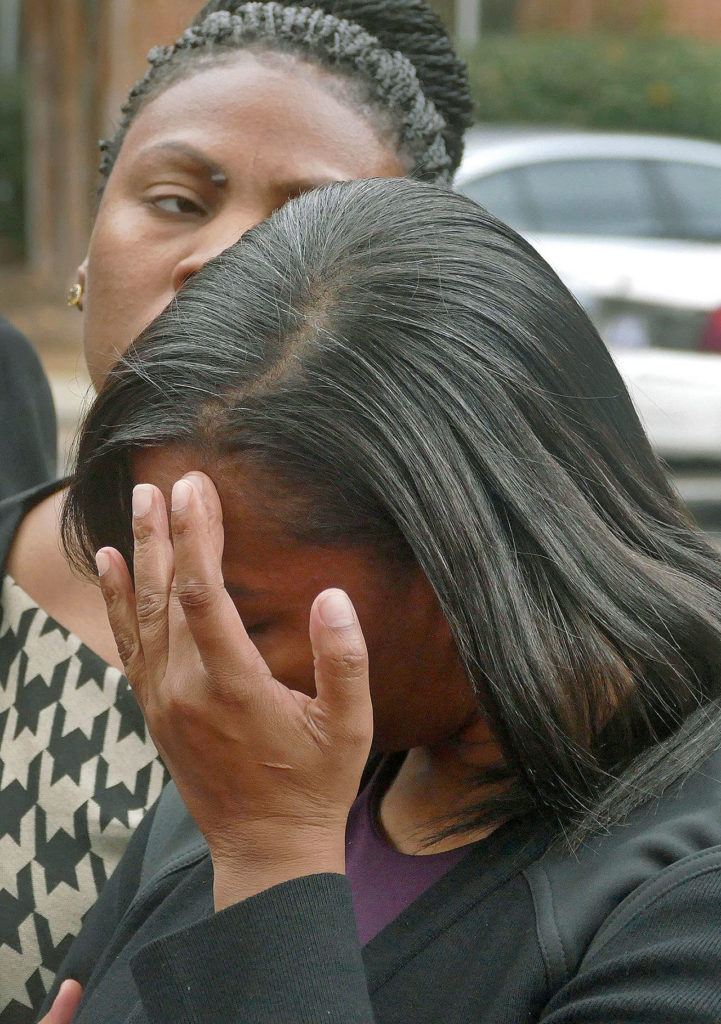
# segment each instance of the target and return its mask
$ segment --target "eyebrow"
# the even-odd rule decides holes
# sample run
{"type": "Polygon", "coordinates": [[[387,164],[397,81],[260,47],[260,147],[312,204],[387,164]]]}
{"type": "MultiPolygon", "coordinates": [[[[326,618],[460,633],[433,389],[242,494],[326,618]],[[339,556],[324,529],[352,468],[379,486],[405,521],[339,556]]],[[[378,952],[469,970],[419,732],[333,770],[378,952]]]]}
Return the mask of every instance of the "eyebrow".
{"type": "Polygon", "coordinates": [[[218,187],[224,186],[227,182],[227,174],[220,166],[211,160],[199,150],[188,144],[173,139],[152,144],[141,151],[141,156],[150,155],[156,152],[168,151],[185,156],[201,167],[207,174],[210,180],[218,187]]]}
{"type": "MultiPolygon", "coordinates": [[[[221,166],[212,161],[201,151],[189,144],[176,140],[168,140],[151,144],[140,151],[139,157],[150,155],[156,152],[169,151],[186,157],[201,167],[206,173],[211,182],[219,188],[224,187],[228,181],[227,173],[221,166]]],[[[316,177],[310,176],[306,178],[273,183],[274,190],[285,195],[300,194],[311,191],[324,185],[345,179],[341,173],[335,174],[326,172],[316,177]]]]}

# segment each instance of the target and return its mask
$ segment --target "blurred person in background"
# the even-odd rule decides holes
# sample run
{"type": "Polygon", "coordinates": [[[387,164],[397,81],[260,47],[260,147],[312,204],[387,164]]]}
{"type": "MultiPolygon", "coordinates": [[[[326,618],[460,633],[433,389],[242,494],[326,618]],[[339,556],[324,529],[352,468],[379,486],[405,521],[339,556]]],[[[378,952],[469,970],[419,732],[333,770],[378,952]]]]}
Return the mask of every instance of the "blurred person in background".
{"type": "Polygon", "coordinates": [[[50,387],[37,355],[24,336],[0,315],[0,500],[52,479],[57,475],[57,435],[55,411],[50,387]]]}
{"type": "MultiPolygon", "coordinates": [[[[447,184],[458,166],[471,107],[466,75],[438,18],[424,0],[330,0],[313,7],[211,0],[175,45],[152,50],[148,72],[129,95],[118,130],[102,149],[102,194],[86,260],[79,272],[78,300],[83,310],[86,360],[97,390],[122,352],[202,266],[292,197],[334,180],[398,175],[447,184]]],[[[58,520],[64,486],[59,483],[0,506],[3,574],[0,584],[0,683],[7,719],[0,746],[3,775],[0,808],[6,838],[0,859],[0,1019],[18,1024],[32,1019],[72,938],[121,855],[133,831],[160,791],[166,776],[126,680],[98,587],[72,573],[60,548],[58,520]]]]}
{"type": "Polygon", "coordinates": [[[68,982],[48,1024],[68,1024],[80,982],[88,991],[76,1023],[356,1024],[719,1024],[721,1011],[721,556],[692,523],[654,455],[614,363],[585,313],[531,245],[466,198],[428,184],[397,180],[338,183],[297,198],[204,268],[110,374],[83,428],[63,523],[67,552],[93,581],[97,571],[126,671],[174,782],[140,828],[59,973],[68,982]]]}

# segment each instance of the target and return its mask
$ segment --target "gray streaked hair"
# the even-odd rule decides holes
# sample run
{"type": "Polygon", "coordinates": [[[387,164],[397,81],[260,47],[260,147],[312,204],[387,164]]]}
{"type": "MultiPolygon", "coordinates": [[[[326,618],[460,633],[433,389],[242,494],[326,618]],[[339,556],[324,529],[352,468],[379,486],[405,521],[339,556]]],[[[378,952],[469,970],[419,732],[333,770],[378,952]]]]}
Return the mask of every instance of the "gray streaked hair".
{"type": "Polygon", "coordinates": [[[212,463],[233,464],[270,489],[269,511],[284,529],[311,543],[369,546],[388,559],[401,552],[424,573],[438,597],[478,703],[504,750],[508,789],[466,811],[459,829],[532,811],[544,815],[560,836],[600,830],[681,779],[717,748],[721,731],[721,558],[690,520],[649,445],[617,368],[585,313],[531,245],[469,200],[447,189],[396,178],[327,185],[293,200],[200,270],[111,372],[84,425],[63,519],[66,548],[89,573],[98,547],[113,545],[132,562],[131,498],[134,454],[140,448],[185,445],[212,463]]]}

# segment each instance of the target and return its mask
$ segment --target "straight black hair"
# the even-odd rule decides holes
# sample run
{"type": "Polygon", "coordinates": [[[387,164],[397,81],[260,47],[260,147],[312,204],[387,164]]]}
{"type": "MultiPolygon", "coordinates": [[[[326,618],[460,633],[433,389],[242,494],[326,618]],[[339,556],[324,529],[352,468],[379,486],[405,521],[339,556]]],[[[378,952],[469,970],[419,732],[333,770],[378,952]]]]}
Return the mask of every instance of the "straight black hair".
{"type": "Polygon", "coordinates": [[[76,563],[92,572],[94,551],[106,544],[132,555],[130,511],[133,454],[148,446],[190,445],[206,457],[249,461],[293,498],[282,504],[288,529],[304,539],[331,544],[363,541],[414,559],[434,587],[480,705],[504,747],[508,784],[502,792],[470,809],[455,831],[536,809],[572,841],[624,818],[630,810],[680,780],[718,746],[721,651],[721,558],[692,523],[652,452],[615,365],[581,307],[530,245],[471,201],[442,188],[401,180],[333,184],[292,201],[207,265],[148,328],[110,375],[83,427],[63,521],[65,546],[76,563]]]}

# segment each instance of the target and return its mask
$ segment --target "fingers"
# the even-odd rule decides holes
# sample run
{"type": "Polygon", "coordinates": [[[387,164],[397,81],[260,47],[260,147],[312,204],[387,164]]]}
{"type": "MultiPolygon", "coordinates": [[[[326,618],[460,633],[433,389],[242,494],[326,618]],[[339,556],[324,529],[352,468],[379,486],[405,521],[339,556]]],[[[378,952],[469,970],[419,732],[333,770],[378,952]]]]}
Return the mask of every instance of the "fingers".
{"type": "Polygon", "coordinates": [[[369,681],[368,658],[364,637],[350,598],[342,590],[329,589],[317,596],[311,609],[309,630],[315,663],[315,677],[318,702],[331,713],[326,719],[336,727],[360,740],[366,738],[369,746],[372,738],[373,722],[369,681]]]}
{"type": "Polygon", "coordinates": [[[188,475],[197,487],[202,498],[205,511],[206,521],[211,543],[216,553],[219,566],[222,565],[222,560],[224,544],[223,514],[219,496],[215,486],[211,479],[201,472],[193,472],[188,475]]]}
{"type": "Polygon", "coordinates": [[[162,669],[167,660],[168,638],[168,601],[173,575],[173,550],[169,535],[168,518],[164,498],[159,489],[149,484],[140,484],[133,489],[134,580],[135,584],[135,602],[139,635],[146,663],[154,665],[156,669],[162,669]]]}
{"type": "Polygon", "coordinates": [[[51,1008],[39,1024],[71,1024],[83,995],[83,989],[77,981],[67,980],[62,983],[51,1008]]]}
{"type": "Polygon", "coordinates": [[[121,660],[130,679],[137,675],[142,665],[142,650],[135,608],[135,599],[132,581],[124,559],[117,550],[107,547],[99,550],[96,555],[96,562],[100,587],[106,606],[109,621],[121,660]]]}
{"type": "Polygon", "coordinates": [[[221,565],[222,545],[217,532],[223,533],[219,499],[212,482],[201,473],[191,473],[176,483],[172,491],[171,521],[175,561],[174,588],[186,622],[210,679],[219,686],[231,684],[235,699],[242,699],[243,689],[251,690],[259,674],[270,678],[270,672],[247,634],[235,607],[224,585],[221,565]]]}

